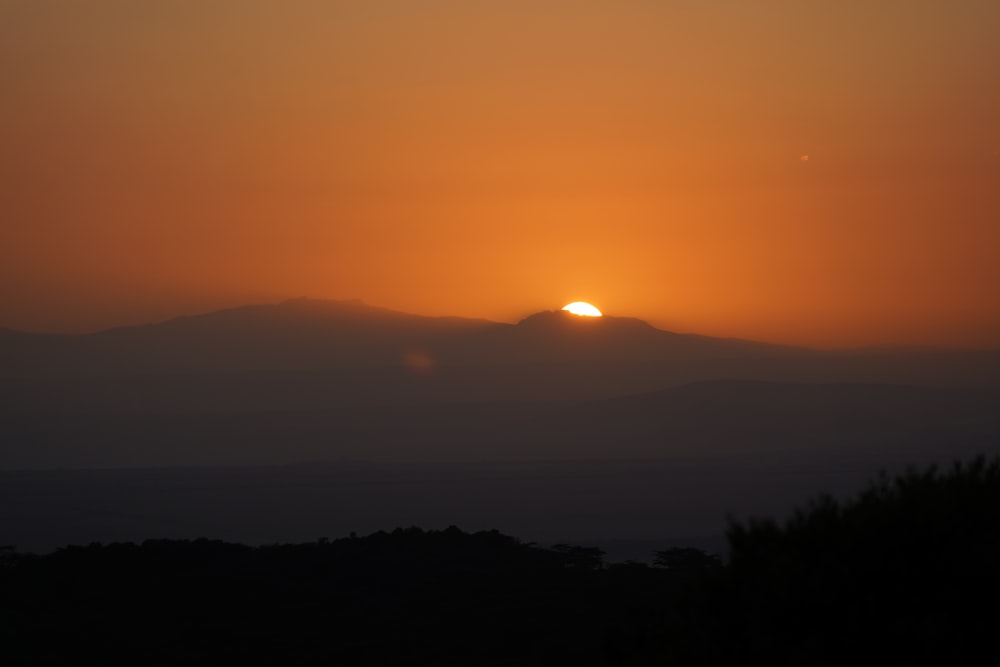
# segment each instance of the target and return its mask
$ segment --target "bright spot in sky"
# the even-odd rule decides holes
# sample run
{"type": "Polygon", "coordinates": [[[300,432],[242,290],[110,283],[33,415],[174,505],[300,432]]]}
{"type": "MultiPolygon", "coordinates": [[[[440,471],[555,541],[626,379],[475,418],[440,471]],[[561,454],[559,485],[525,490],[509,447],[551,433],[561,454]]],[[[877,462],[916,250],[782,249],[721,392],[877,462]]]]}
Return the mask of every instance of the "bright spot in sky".
{"type": "Polygon", "coordinates": [[[563,307],[562,310],[581,316],[596,317],[602,317],[602,312],[594,306],[585,302],[573,302],[563,307]]]}

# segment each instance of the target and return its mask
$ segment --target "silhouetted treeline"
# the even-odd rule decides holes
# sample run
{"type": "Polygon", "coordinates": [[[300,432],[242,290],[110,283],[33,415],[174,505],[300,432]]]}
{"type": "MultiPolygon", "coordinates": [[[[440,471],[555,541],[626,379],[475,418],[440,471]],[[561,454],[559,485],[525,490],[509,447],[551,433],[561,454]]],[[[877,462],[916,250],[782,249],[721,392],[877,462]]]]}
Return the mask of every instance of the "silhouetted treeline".
{"type": "Polygon", "coordinates": [[[967,464],[956,463],[945,471],[934,467],[893,477],[882,474],[867,490],[846,503],[822,496],[781,524],[771,520],[756,520],[730,525],[728,565],[696,597],[686,599],[682,614],[670,629],[674,656],[732,664],[825,665],[888,664],[972,664],[978,655],[993,653],[1000,614],[1000,462],[981,458],[967,464]]]}
{"type": "Polygon", "coordinates": [[[9,547],[0,550],[0,630],[4,664],[56,664],[97,661],[154,664],[266,663],[271,664],[572,664],[576,665],[683,664],[851,665],[879,661],[885,664],[966,664],[991,647],[1000,615],[1000,461],[979,461],[878,479],[858,497],[845,502],[822,496],[783,522],[756,520],[731,524],[727,562],[695,549],[676,548],[656,553],[654,564],[604,564],[600,550],[565,544],[546,549],[494,532],[404,530],[303,544],[250,547],[210,540],[170,541],[68,547],[46,556],[19,555],[9,547]]]}
{"type": "Polygon", "coordinates": [[[599,550],[562,545],[555,549],[543,549],[494,532],[467,534],[455,528],[435,532],[414,529],[302,544],[253,547],[208,540],[182,541],[165,540],[65,548],[44,557],[7,555],[0,573],[2,640],[5,664],[39,664],[127,660],[135,664],[298,664],[317,661],[355,665],[410,664],[641,664],[661,651],[662,620],[678,586],[678,575],[641,566],[603,566],[599,550]]]}

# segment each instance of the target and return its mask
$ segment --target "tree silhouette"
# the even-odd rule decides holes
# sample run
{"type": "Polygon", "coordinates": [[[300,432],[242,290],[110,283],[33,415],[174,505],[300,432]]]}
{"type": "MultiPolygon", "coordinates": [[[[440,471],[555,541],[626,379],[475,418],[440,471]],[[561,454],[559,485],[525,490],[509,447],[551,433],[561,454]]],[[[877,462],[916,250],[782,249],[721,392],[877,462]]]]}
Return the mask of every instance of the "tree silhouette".
{"type": "Polygon", "coordinates": [[[732,523],[728,531],[729,561],[722,575],[703,591],[705,604],[693,610],[679,625],[698,638],[689,643],[690,650],[710,650],[727,659],[778,664],[852,664],[862,650],[868,659],[882,659],[898,665],[904,661],[965,661],[992,646],[994,629],[1000,618],[994,602],[1000,598],[1000,461],[979,458],[967,464],[957,463],[946,469],[911,470],[896,477],[883,473],[856,498],[842,502],[828,496],[817,498],[782,523],[767,519],[732,523]]]}
{"type": "Polygon", "coordinates": [[[652,568],[604,569],[599,549],[562,545],[556,549],[541,548],[491,530],[472,534],[451,527],[440,531],[409,528],[332,540],[251,547],[212,540],[149,540],[140,544],[96,544],[67,547],[45,556],[16,559],[10,567],[0,567],[0,636],[11,665],[123,662],[138,655],[153,656],[160,664],[283,663],[491,665],[612,664],[644,662],[655,653],[671,588],[652,568]]]}
{"type": "Polygon", "coordinates": [[[560,543],[553,546],[552,550],[566,558],[566,564],[570,567],[583,570],[597,570],[603,567],[604,550],[594,547],[588,547],[574,546],[560,543]]]}
{"type": "Polygon", "coordinates": [[[666,568],[674,573],[687,577],[700,575],[716,571],[723,565],[719,556],[707,553],[700,549],[685,547],[676,547],[669,549],[654,552],[654,566],[666,568]]]}

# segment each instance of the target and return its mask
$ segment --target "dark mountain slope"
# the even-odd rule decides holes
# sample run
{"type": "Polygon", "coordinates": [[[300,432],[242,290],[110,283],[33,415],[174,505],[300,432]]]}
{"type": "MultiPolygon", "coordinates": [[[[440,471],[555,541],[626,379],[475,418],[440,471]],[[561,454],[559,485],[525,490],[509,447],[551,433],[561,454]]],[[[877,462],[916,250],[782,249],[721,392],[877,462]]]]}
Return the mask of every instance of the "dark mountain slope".
{"type": "Polygon", "coordinates": [[[807,350],[738,340],[720,339],[659,330],[639,319],[606,316],[598,318],[581,317],[561,311],[544,311],[525,318],[515,326],[480,330],[460,341],[454,350],[441,350],[442,358],[467,362],[498,361],[510,363],[597,363],[685,361],[800,356],[810,354],[807,350]]]}
{"type": "Polygon", "coordinates": [[[397,368],[412,365],[457,366],[548,362],[580,362],[597,363],[722,358],[789,352],[788,348],[676,334],[656,329],[639,320],[624,318],[582,318],[559,311],[538,313],[514,325],[462,318],[417,316],[369,306],[357,301],[340,302],[299,299],[272,305],[247,306],[147,325],[117,328],[87,335],[8,334],[0,337],[0,376],[107,375],[165,373],[246,372],[288,370],[312,371],[364,368],[397,368]]]}
{"type": "Polygon", "coordinates": [[[818,385],[726,381],[702,383],[612,400],[560,402],[507,401],[386,405],[333,402],[326,407],[307,409],[210,411],[50,414],[9,414],[0,421],[5,441],[1,467],[175,465],[264,464],[347,457],[413,461],[465,461],[618,458],[748,458],[780,455],[787,458],[843,457],[868,459],[875,465],[894,460],[905,461],[1000,446],[1000,390],[846,384],[818,385]]]}
{"type": "Polygon", "coordinates": [[[411,402],[467,400],[588,398],[609,397],[725,377],[775,381],[1000,384],[1000,352],[922,351],[825,352],[663,331],[633,318],[582,318],[561,311],[536,313],[515,325],[471,319],[417,316],[369,306],[362,303],[298,299],[275,305],[249,306],[151,324],[82,335],[54,335],[5,332],[0,336],[0,393],[50,396],[55,403],[96,400],[112,406],[131,396],[151,393],[148,404],[169,411],[177,404],[196,405],[202,409],[226,409],[228,397],[256,386],[257,410],[283,404],[286,388],[312,406],[332,395],[354,401],[411,402]],[[169,387],[186,383],[165,376],[195,376],[178,392],[169,387]],[[319,395],[307,391],[310,383],[325,387],[319,395]],[[271,386],[282,386],[281,395],[270,392],[271,386]]]}
{"type": "Polygon", "coordinates": [[[398,364],[408,350],[432,344],[446,344],[450,339],[479,329],[506,326],[482,320],[422,317],[369,306],[357,301],[340,302],[297,299],[274,305],[247,306],[194,316],[181,317],[157,324],[116,328],[92,334],[78,335],[23,334],[8,338],[0,347],[2,375],[105,375],[239,371],[310,370],[377,365],[398,364]]]}

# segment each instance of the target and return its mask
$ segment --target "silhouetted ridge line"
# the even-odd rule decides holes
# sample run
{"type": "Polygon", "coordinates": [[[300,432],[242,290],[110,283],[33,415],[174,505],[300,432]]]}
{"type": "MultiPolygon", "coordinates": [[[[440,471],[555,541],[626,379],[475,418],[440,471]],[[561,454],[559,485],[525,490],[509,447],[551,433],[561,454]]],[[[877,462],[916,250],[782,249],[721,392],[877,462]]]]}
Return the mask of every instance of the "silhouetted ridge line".
{"type": "Polygon", "coordinates": [[[490,530],[471,535],[453,527],[438,532],[411,528],[334,540],[252,547],[212,540],[147,540],[140,545],[124,543],[65,548],[41,558],[0,551],[0,621],[6,637],[5,656],[15,662],[95,662],[155,653],[157,660],[170,663],[228,662],[235,658],[253,664],[304,664],[307,659],[333,664],[541,665],[546,664],[616,664],[641,658],[654,651],[667,600],[679,592],[682,575],[663,569],[603,566],[601,550],[560,544],[548,550],[490,530]]]}
{"type": "MultiPolygon", "coordinates": [[[[147,375],[180,373],[376,369],[394,372],[377,382],[396,382],[407,374],[501,365],[553,363],[593,365],[704,359],[745,358],[787,353],[787,349],[664,332],[634,318],[582,318],[560,311],[534,314],[515,325],[468,318],[420,316],[371,306],[358,301],[349,302],[296,299],[276,304],[246,306],[180,317],[158,323],[115,328],[91,334],[50,336],[30,334],[0,336],[0,375],[147,375]]],[[[477,379],[474,384],[485,387],[519,379],[526,369],[519,369],[508,380],[492,377],[477,379]]],[[[442,375],[452,382],[461,374],[442,375]]]]}

